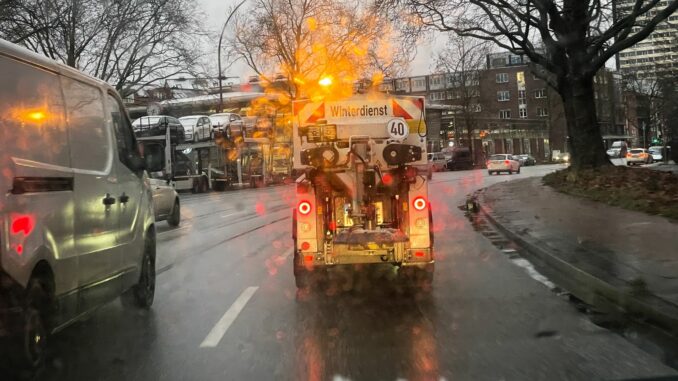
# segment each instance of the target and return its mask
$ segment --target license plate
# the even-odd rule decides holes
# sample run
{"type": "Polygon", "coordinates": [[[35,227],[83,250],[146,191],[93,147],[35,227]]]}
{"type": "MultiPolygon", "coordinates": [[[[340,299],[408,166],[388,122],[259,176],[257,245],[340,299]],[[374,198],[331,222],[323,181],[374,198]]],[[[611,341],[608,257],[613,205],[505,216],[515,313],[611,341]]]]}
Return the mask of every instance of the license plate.
{"type": "Polygon", "coordinates": [[[632,158],[638,158],[638,155],[632,155],[632,158]]]}

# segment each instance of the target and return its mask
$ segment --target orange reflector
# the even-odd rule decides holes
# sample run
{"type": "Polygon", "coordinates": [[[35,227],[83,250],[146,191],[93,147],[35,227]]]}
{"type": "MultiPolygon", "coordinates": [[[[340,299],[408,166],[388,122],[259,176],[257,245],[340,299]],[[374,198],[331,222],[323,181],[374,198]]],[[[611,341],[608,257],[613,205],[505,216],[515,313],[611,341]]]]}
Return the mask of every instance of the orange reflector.
{"type": "Polygon", "coordinates": [[[308,215],[311,211],[311,203],[307,201],[301,201],[298,206],[298,211],[303,215],[308,215]]]}
{"type": "Polygon", "coordinates": [[[413,202],[413,206],[416,210],[420,211],[425,209],[426,207],[426,200],[422,197],[417,197],[413,202]]]}

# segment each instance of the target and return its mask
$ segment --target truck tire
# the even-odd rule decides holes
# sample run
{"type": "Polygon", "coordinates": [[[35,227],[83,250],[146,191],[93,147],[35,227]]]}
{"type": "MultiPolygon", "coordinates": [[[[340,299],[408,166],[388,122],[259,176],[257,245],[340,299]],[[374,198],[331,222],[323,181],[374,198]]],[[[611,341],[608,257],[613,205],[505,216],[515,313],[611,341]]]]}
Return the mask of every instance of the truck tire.
{"type": "Polygon", "coordinates": [[[307,288],[310,284],[310,272],[303,267],[303,266],[299,264],[300,260],[298,252],[295,249],[294,253],[293,264],[293,271],[295,279],[295,284],[298,289],[302,289],[307,288]]]}
{"type": "Polygon", "coordinates": [[[200,176],[199,183],[198,193],[204,193],[208,192],[208,180],[205,176],[201,177],[200,176]]]}

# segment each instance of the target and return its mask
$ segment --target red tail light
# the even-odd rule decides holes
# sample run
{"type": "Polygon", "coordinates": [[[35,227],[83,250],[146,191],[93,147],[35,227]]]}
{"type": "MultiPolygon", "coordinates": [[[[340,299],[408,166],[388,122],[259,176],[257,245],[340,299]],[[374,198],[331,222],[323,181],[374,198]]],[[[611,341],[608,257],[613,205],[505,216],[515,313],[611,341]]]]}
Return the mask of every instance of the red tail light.
{"type": "Polygon", "coordinates": [[[489,160],[486,162],[486,166],[489,166],[491,162],[489,160]]]}
{"type": "Polygon", "coordinates": [[[504,164],[505,162],[505,165],[509,166],[508,165],[510,164],[509,160],[505,160],[504,164]]]}
{"type": "Polygon", "coordinates": [[[628,158],[632,157],[632,154],[631,153],[627,153],[626,156],[628,158]]]}
{"type": "Polygon", "coordinates": [[[414,199],[413,204],[414,209],[420,211],[424,210],[426,207],[427,203],[424,197],[418,197],[414,199]]]}
{"type": "Polygon", "coordinates": [[[298,210],[300,214],[304,215],[308,215],[311,211],[312,207],[310,202],[308,201],[301,201],[298,206],[298,210]]]}
{"type": "Polygon", "coordinates": [[[23,236],[28,236],[32,231],[34,227],[34,220],[32,216],[26,215],[16,215],[12,217],[11,230],[11,234],[16,235],[23,232],[23,236]]]}

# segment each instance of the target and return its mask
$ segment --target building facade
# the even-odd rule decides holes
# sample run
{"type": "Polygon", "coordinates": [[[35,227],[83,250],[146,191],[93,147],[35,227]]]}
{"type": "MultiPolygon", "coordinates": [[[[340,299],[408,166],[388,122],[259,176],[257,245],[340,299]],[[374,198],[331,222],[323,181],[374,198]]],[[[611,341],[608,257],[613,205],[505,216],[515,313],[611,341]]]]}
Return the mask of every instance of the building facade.
{"type": "MultiPolygon", "coordinates": [[[[433,119],[441,126],[429,132],[429,150],[436,151],[453,143],[458,146],[473,147],[476,162],[493,153],[531,154],[539,161],[547,161],[555,151],[569,152],[567,127],[562,98],[546,82],[531,73],[529,63],[525,57],[508,53],[496,53],[487,56],[485,67],[466,73],[440,73],[406,78],[386,79],[379,87],[379,91],[404,95],[425,96],[428,102],[427,110],[443,104],[449,108],[440,108],[441,114],[433,119]]],[[[628,140],[634,137],[628,133],[638,122],[630,123],[625,111],[629,105],[623,91],[621,77],[618,73],[603,68],[594,78],[595,102],[602,135],[607,146],[616,140],[628,140]]]]}
{"type": "MultiPolygon", "coordinates": [[[[622,75],[631,75],[642,77],[661,78],[678,75],[678,14],[674,14],[658,25],[653,33],[644,40],[618,54],[617,63],[622,75]]],[[[631,11],[637,0],[620,0],[613,2],[615,19],[619,20],[631,11]]],[[[639,17],[636,22],[641,24],[654,15],[652,11],[646,16],[639,17]]],[[[668,1],[662,0],[657,6],[662,8],[667,5],[668,1]]],[[[634,32],[640,29],[640,27],[634,27],[634,32]]]]}

